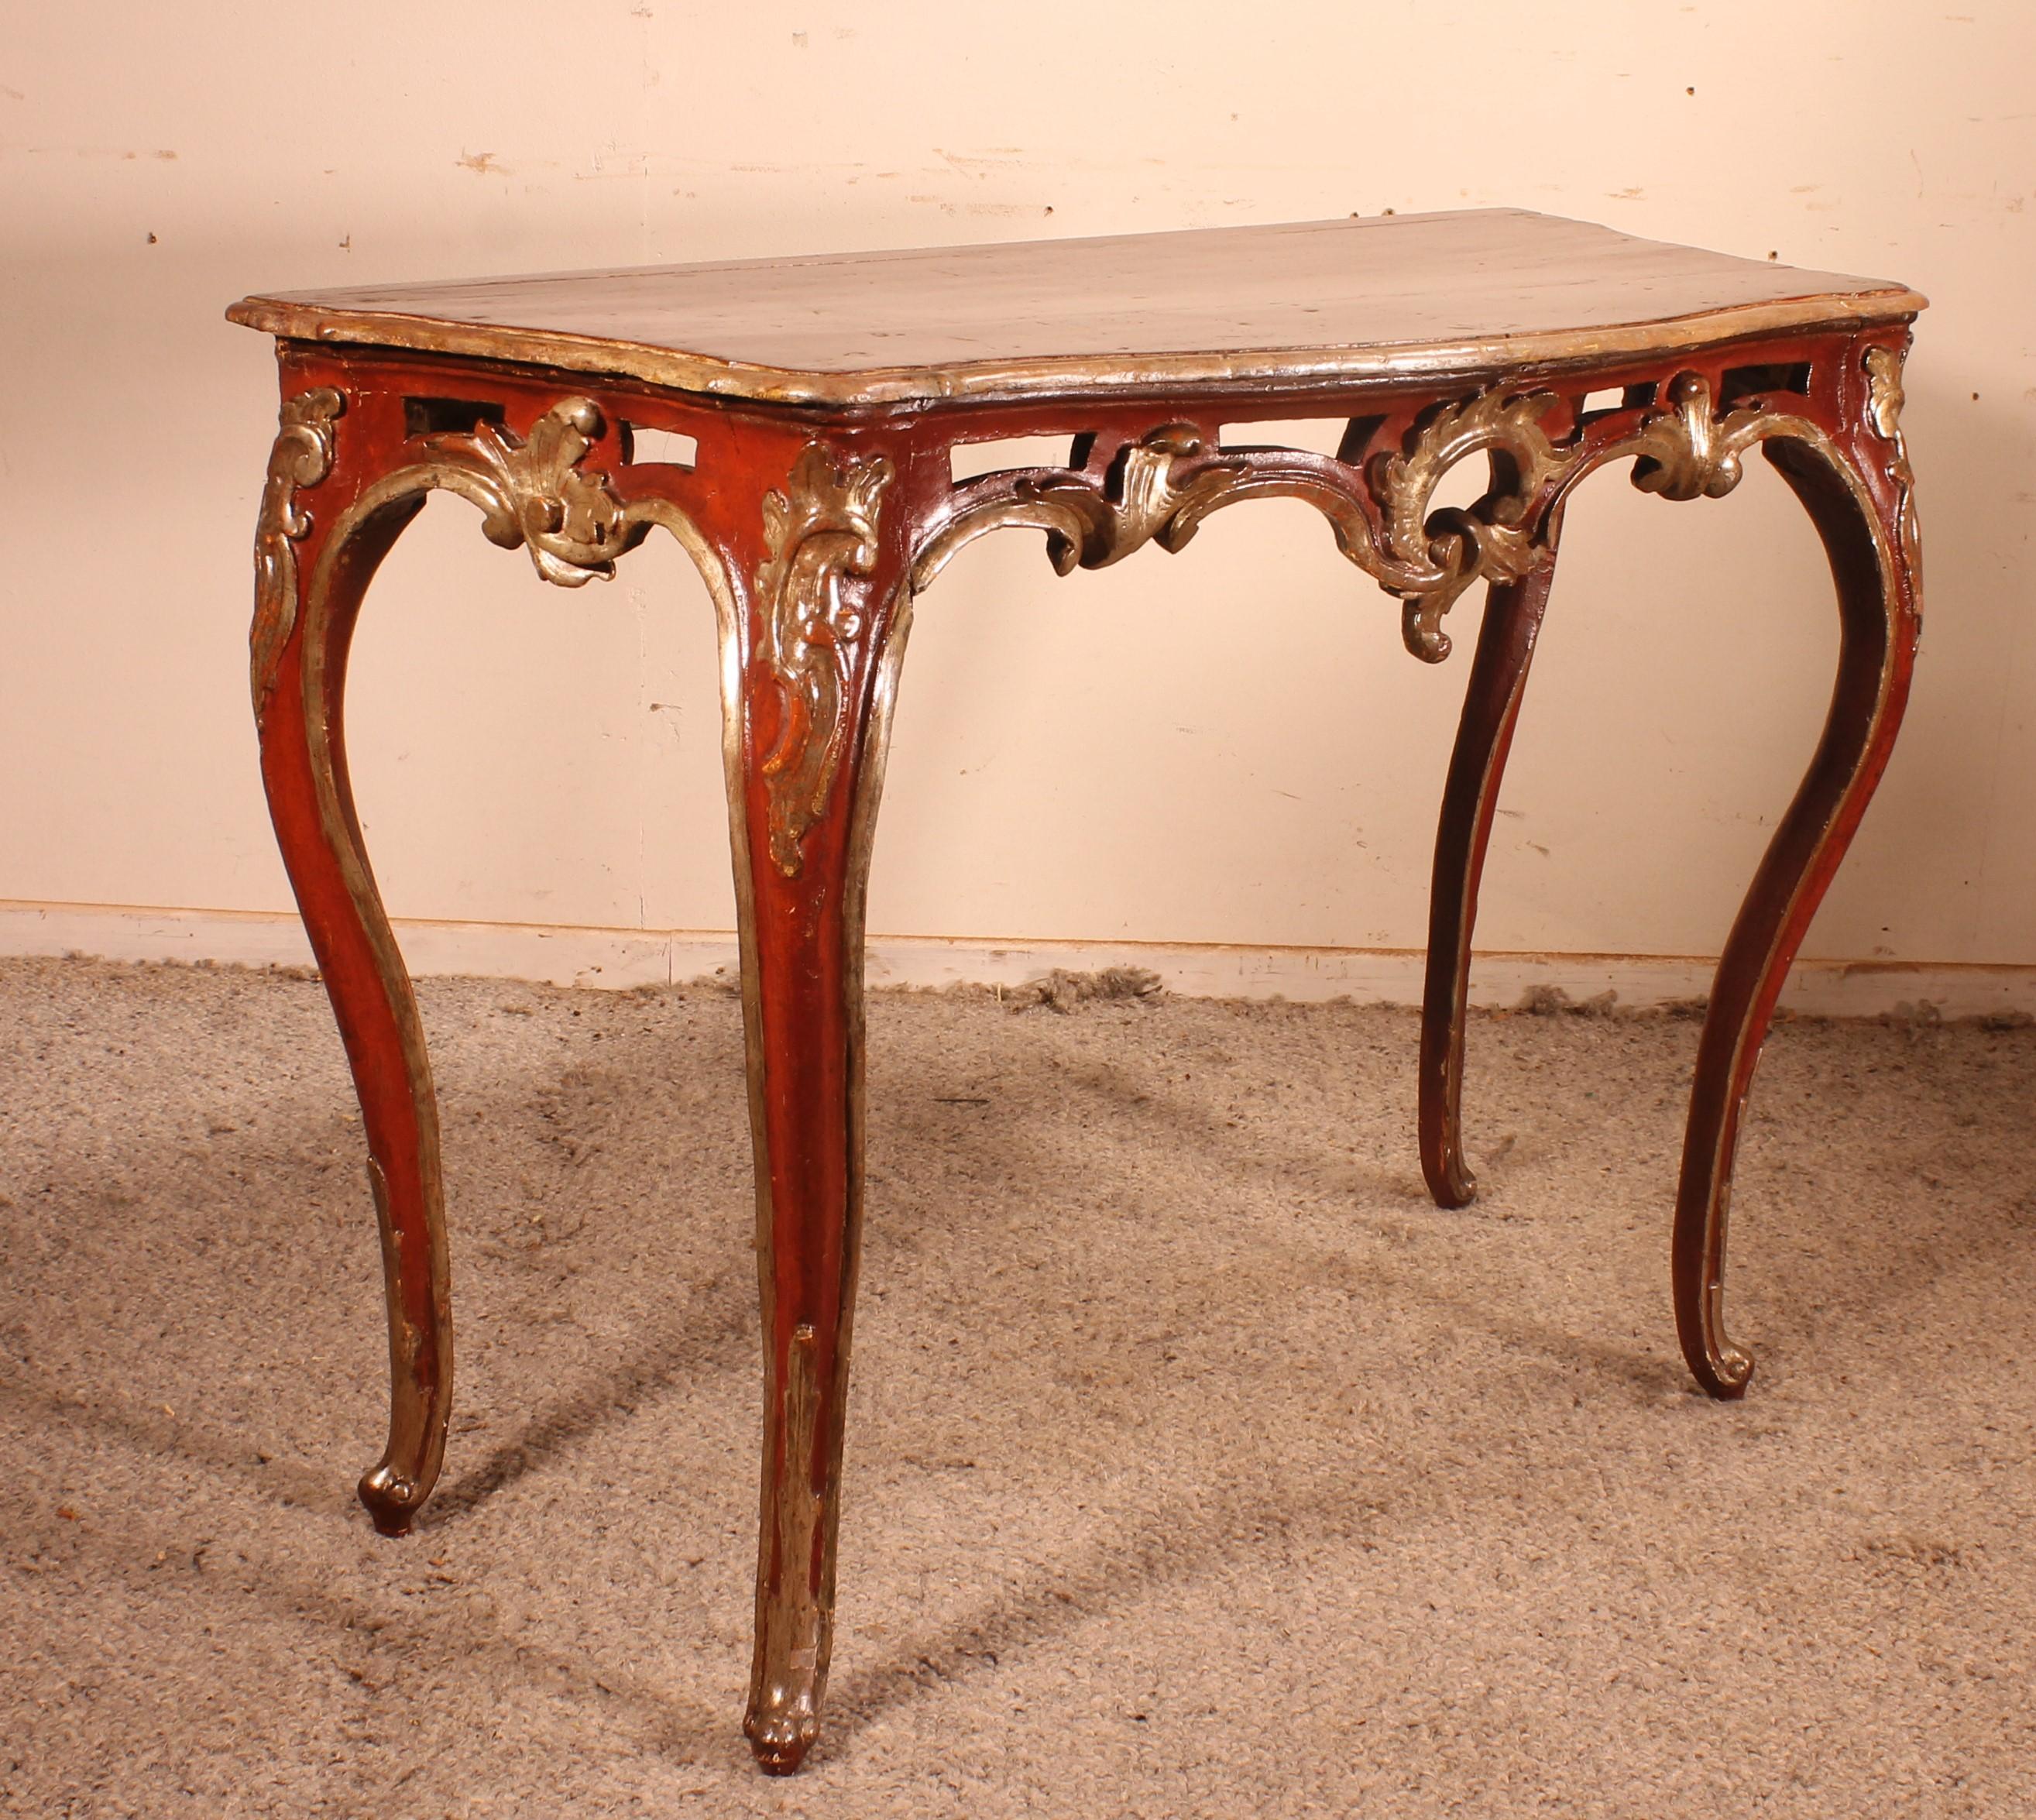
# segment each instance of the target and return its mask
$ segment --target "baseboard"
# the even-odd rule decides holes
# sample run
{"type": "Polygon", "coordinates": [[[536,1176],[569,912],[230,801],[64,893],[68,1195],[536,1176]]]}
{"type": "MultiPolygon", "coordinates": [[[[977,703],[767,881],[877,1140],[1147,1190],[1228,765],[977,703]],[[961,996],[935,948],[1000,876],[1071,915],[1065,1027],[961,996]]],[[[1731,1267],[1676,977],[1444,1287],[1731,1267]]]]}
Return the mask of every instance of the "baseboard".
{"type": "MultiPolygon", "coordinates": [[[[1415,1004],[1420,998],[1423,960],[1419,951],[1172,944],[1122,941],[1004,941],[873,936],[868,947],[869,983],[934,989],[960,982],[1016,988],[1057,969],[1084,972],[1122,963],[1148,970],[1183,996],[1415,1004]]],[[[408,966],[417,976],[476,975],[618,990],[735,974],[738,957],[733,933],[398,919],[396,929],[408,966]]],[[[0,955],[80,955],[119,960],[308,967],[312,960],[298,919],[289,914],[0,900],[0,955]]],[[[1805,1016],[2036,1016],[2036,967],[1810,959],[1797,964],[1783,998],[1785,1007],[1805,1016]]],[[[1689,1000],[1707,992],[1714,962],[1706,957],[1490,952],[1478,955],[1471,985],[1474,1004],[1510,1008],[1531,993],[1556,991],[1579,1003],[1613,993],[1619,1005],[1639,1010],[1689,1000]]]]}

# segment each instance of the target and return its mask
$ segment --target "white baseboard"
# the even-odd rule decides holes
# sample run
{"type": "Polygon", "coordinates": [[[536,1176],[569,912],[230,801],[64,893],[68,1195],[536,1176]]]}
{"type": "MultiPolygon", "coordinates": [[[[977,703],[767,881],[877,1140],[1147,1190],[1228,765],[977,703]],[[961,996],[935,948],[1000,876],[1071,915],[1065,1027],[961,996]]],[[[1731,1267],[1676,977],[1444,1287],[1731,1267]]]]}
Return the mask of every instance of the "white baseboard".
{"type": "MultiPolygon", "coordinates": [[[[1156,973],[1169,990],[1185,996],[1418,1004],[1424,962],[1418,950],[1238,947],[1113,941],[1000,941],[877,936],[869,941],[867,971],[871,985],[936,988],[960,982],[1016,987],[1058,968],[1076,972],[1128,964],[1156,973]]],[[[623,989],[734,974],[739,963],[733,933],[397,919],[396,933],[413,974],[511,978],[558,985],[623,989]]],[[[0,900],[0,955],[86,955],[115,960],[309,966],[312,959],[299,921],[292,914],[0,900]]],[[[1798,1014],[1868,1016],[1917,1008],[1945,1017],[2036,1013],[2036,967],[1817,960],[1797,963],[1782,1002],[1798,1014]]],[[[1474,1004],[1510,1008],[1535,989],[1553,989],[1579,1002],[1613,992],[1619,1005],[1638,1009],[1691,999],[1708,991],[1714,961],[1703,957],[1480,953],[1472,975],[1474,1004]]]]}

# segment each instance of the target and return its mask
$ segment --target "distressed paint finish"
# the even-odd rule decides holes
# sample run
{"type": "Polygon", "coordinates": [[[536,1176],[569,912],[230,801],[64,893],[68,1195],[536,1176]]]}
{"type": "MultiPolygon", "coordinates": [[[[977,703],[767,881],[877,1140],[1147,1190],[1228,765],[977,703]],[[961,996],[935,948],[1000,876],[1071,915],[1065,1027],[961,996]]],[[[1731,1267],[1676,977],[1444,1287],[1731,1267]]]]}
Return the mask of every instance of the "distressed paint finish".
{"type": "Polygon", "coordinates": [[[844,605],[840,585],[847,578],[868,576],[877,558],[877,512],[892,470],[884,457],[853,457],[839,465],[817,441],[803,449],[792,466],[786,491],[767,492],[763,503],[766,555],[757,569],[755,590],[761,621],[761,672],[779,691],[777,734],[761,765],[771,796],[771,845],[773,863],[790,876],[800,870],[805,834],[826,809],[852,721],[846,695],[857,664],[856,642],[864,628],[862,615],[844,605]]]}
{"type": "Polygon", "coordinates": [[[1825,736],[1727,942],[1701,1044],[1671,1255],[1675,1308],[1691,1370],[1715,1395],[1743,1391],[1751,1365],[1721,1324],[1725,1237],[1733,1146],[1776,993],[1886,761],[1901,714],[1919,621],[1913,477],[1898,421],[1906,318],[1861,325],[1836,307],[1782,333],[1771,325],[1664,354],[1638,333],[1614,356],[1582,330],[1560,376],[1501,369],[1444,384],[1419,359],[1323,381],[1300,350],[1284,382],[1241,402],[1235,380],[1156,390],[1150,364],[1077,375],[1059,395],[956,399],[931,410],[894,409],[879,397],[820,412],[453,348],[281,342],[284,416],[258,527],[254,663],[264,776],[277,832],[345,1039],[364,1113],[387,1283],[392,1370],[390,1436],[361,1491],[379,1528],[400,1532],[427,1498],[443,1458],[452,1364],[436,1113],[420,1023],[363,848],[347,778],[341,725],[346,652],[373,570],[430,491],[451,491],[480,509],[483,531],[564,586],[603,578],[656,526],[677,537],[705,577],[718,616],[726,774],[741,941],[766,1384],[755,1640],[747,1734],[766,1769],[794,1769],[816,1739],[830,1660],[847,1377],[863,1208],[863,910],[888,734],[914,600],[967,541],[1001,527],[1039,529],[1060,570],[1117,562],[1149,542],[1178,550],[1209,512],[1255,497],[1300,497],[1318,508],[1344,555],[1401,601],[1409,648],[1431,661],[1448,654],[1443,615],[1475,581],[1491,587],[1438,830],[1421,1068],[1420,1155],[1437,1199],[1459,1205],[1473,1193],[1461,1136],[1464,1010],[1480,872],[1570,493],[1597,468],[1623,463],[1642,489],[1679,501],[1727,492],[1758,446],[1801,496],[1830,549],[1843,625],[1839,676],[1825,736]],[[1344,421],[1338,455],[1221,444],[1219,428],[1257,409],[1344,421]],[[1070,464],[949,480],[952,449],[997,438],[1052,435],[1072,445],[1070,464]],[[1437,487],[1457,462],[1480,457],[1491,484],[1470,507],[1435,509],[1437,487]],[[631,461],[636,428],[693,437],[693,467],[631,461]],[[1610,391],[1619,406],[1587,413],[1585,396],[1610,391]]]}
{"type": "Polygon", "coordinates": [[[1476,1187],[1462,1150],[1461,1095],[1472,934],[1478,895],[1502,776],[1555,569],[1552,548],[1549,559],[1518,580],[1492,582],[1488,591],[1449,768],[1433,866],[1418,1078],[1418,1141],[1424,1178],[1438,1205],[1453,1209],[1469,1204],[1476,1187]]]}
{"type": "Polygon", "coordinates": [[[258,718],[273,686],[281,650],[295,629],[300,595],[296,546],[310,535],[314,521],[297,503],[298,492],[324,480],[333,465],[334,421],[344,409],[343,394],[330,387],[314,387],[284,399],[258,520],[254,554],[256,605],[251,634],[251,682],[258,718]]]}
{"type": "Polygon", "coordinates": [[[1634,484],[1670,500],[1721,496],[1739,483],[1744,454],[1758,446],[1802,501],[1826,545],[1839,596],[1842,651],[1831,708],[1809,769],[1772,838],[1725,945],[1710,993],[1693,1087],[1672,1244],[1672,1284],[1679,1336],[1689,1368],[1708,1392],[1724,1398],[1743,1395],[1754,1367],[1750,1354],[1726,1336],[1723,1316],[1724,1264],[1733,1154],[1754,1072],[1787,972],[1887,763],[1902,718],[1921,629],[1921,572],[1913,478],[1898,422],[1904,335],[1811,344],[1790,359],[1744,360],[1739,352],[1717,378],[1685,367],[1657,389],[1670,415],[1657,415],[1598,456],[1581,455],[1555,485],[1544,516],[1551,563],[1519,578],[1495,576],[1446,787],[1435,865],[1420,1077],[1420,1139],[1423,1173],[1438,1205],[1465,1206],[1476,1191],[1463,1152],[1461,1113],[1465,1012],[1477,892],[1499,791],[1546,603],[1564,492],[1583,472],[1635,453],[1634,484]],[[1711,399],[1726,374],[1778,374],[1807,367],[1805,394],[1757,393],[1721,421],[1711,399]]]}
{"type": "Polygon", "coordinates": [[[1487,209],[1118,236],[1075,238],[256,296],[235,307],[234,319],[284,337],[510,359],[753,402],[847,410],[918,404],[1016,402],[1137,390],[1148,397],[1222,391],[1247,396],[1416,379],[1459,393],[1498,371],[1576,371],[1636,358],[1665,361],[1732,339],[1898,323],[1922,307],[1923,299],[1900,284],[1731,257],[1518,209],[1487,209]]]}

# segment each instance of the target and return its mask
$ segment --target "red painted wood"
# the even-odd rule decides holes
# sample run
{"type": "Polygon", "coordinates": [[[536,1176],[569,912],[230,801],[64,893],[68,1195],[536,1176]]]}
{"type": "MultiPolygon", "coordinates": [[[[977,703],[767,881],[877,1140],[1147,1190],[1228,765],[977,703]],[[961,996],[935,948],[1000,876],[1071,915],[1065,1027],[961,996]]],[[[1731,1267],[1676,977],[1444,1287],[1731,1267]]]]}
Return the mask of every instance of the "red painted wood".
{"type": "MultiPolygon", "coordinates": [[[[439,1476],[450,1401],[452,1355],[435,1102],[409,982],[382,961],[396,951],[368,865],[344,756],[344,692],[347,659],[358,612],[375,571],[415,508],[388,514],[353,540],[334,569],[322,689],[307,714],[304,658],[308,623],[301,605],[258,722],[262,777],[279,846],[337,1019],[358,1095],[372,1171],[380,1178],[379,1213],[388,1298],[392,1387],[390,1431],[383,1455],[360,1479],[360,1494],[379,1530],[405,1533],[439,1476]],[[311,738],[321,722],[330,741],[337,804],[322,807],[311,738]],[[349,887],[349,874],[367,881],[364,896],[349,887]]],[[[337,444],[341,454],[326,482],[300,496],[312,528],[298,547],[299,593],[323,556],[332,522],[388,459],[388,441],[367,409],[337,444]]],[[[301,389],[285,374],[285,394],[301,389]]]]}
{"type": "Polygon", "coordinates": [[[1423,1175],[1438,1205],[1460,1208],[1474,1199],[1476,1183],[1462,1150],[1461,1097],[1472,941],[1479,889],[1504,771],[1555,570],[1553,559],[1524,581],[1490,588],[1446,782],[1434,865],[1419,1070],[1418,1139],[1423,1175]]]}
{"type": "MultiPolygon", "coordinates": [[[[1317,414],[1356,420],[1344,462],[1312,457],[1312,471],[1349,488],[1354,469],[1403,450],[1445,394],[1415,382],[1296,388],[1253,401],[1231,389],[834,415],[664,392],[643,382],[439,354],[285,345],[285,396],[328,385],[345,395],[331,475],[297,495],[313,526],[296,552],[306,582],[338,517],[364,489],[420,458],[405,401],[439,398],[484,405],[518,439],[564,398],[590,398],[601,420],[581,469],[606,476],[622,502],[663,501],[685,513],[726,568],[742,680],[735,711],[740,870],[750,894],[745,936],[767,1380],[756,1663],[748,1729],[767,1768],[794,1768],[813,1740],[826,1671],[849,1355],[862,1201],[861,846],[852,816],[864,774],[880,763],[885,668],[912,554],[971,489],[949,488],[948,452],[956,442],[1063,435],[1092,477],[1158,425],[1193,424],[1207,447],[1181,473],[1216,458],[1221,425],[1317,414]],[[878,456],[892,464],[873,564],[839,585],[859,624],[843,685],[843,763],[792,872],[774,853],[767,760],[779,745],[789,701],[765,659],[764,505],[813,439],[839,459],[878,456]],[[624,462],[624,424],[683,431],[699,443],[694,468],[624,462]]],[[[1654,386],[1691,370],[1719,387],[1729,369],[1810,364],[1812,391],[1787,405],[1828,431],[1871,480],[1874,526],[1824,471],[1784,453],[1779,461],[1825,536],[1839,585],[1844,649],[1831,722],[1800,795],[1778,831],[1721,960],[1699,1061],[1672,1253],[1676,1308],[1692,1370],[1715,1392],[1743,1389],[1715,1317],[1732,1155],[1739,1115],[1781,980],[1887,761],[1915,644],[1913,577],[1883,598],[1873,541],[1898,539],[1887,448],[1867,434],[1861,354],[1872,340],[1900,347],[1903,331],[1754,337],[1671,360],[1623,360],[1563,377],[1547,425],[1562,435],[1585,392],[1654,386]]],[[[363,1489],[378,1524],[404,1527],[437,1476],[449,1403],[451,1358],[435,1110],[415,1007],[369,876],[346,785],[341,726],[346,649],[372,571],[415,507],[406,503],[369,522],[338,563],[322,629],[299,615],[262,720],[262,765],[278,837],[348,1049],[371,1155],[385,1178],[395,1391],[390,1448],[363,1489]],[[330,726],[341,815],[322,812],[314,733],[330,726]],[[307,640],[327,641],[322,698],[303,712],[307,640]]],[[[1438,1199],[1468,1198],[1457,1098],[1471,933],[1491,816],[1548,588],[1545,571],[1494,597],[1480,636],[1439,833],[1422,1068],[1421,1157],[1438,1199]]],[[[1632,414],[1581,428],[1609,441],[1632,414]]],[[[1352,493],[1377,529],[1377,507],[1359,487],[1352,493]]]]}

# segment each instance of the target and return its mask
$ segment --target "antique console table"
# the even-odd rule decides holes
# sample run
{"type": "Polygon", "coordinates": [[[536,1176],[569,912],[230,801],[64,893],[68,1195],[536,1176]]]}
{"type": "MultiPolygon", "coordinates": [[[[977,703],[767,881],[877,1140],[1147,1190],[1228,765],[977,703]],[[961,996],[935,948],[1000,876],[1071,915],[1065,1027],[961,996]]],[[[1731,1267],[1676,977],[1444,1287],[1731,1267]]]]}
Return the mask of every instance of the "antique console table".
{"type": "Polygon", "coordinates": [[[1722,257],[1520,212],[1468,213],[255,296],[228,314],[278,338],[283,405],[257,528],[252,682],[264,778],[278,839],[344,1038],[362,1109],[383,1242],[394,1382],[388,1445],[360,1490],[379,1528],[406,1530],[440,1471],[452,1360],[438,1123],[421,1027],[355,816],[341,733],[346,657],[377,564],[434,488],[471,500],[486,535],[567,587],[603,576],[655,526],[677,537],[703,575],[719,617],[725,763],[741,933],[767,1382],[755,1656],[746,1731],[767,1769],[794,1769],[814,1740],[829,1660],[846,1379],[862,1202],[864,897],[888,727],[913,605],[963,544],[1006,526],[1041,531],[1057,570],[1113,563],[1149,541],[1178,551],[1209,513],[1256,496],[1299,497],[1321,511],[1344,556],[1401,601],[1406,645],[1424,661],[1449,654],[1444,616],[1474,582],[1489,585],[1440,820],[1420,1067],[1420,1151],[1435,1199],[1457,1207],[1474,1193],[1458,1132],[1466,984],[1480,871],[1571,489],[1597,468],[1624,462],[1638,488],[1675,501],[1725,494],[1756,444],[1802,501],[1828,548],[1842,627],[1836,687],[1815,755],[1761,863],[1721,957],[1701,1039],[1671,1248],[1674,1309],[1689,1366],[1714,1395],[1740,1394],[1752,1365],[1721,1323],[1726,1211],[1736,1130],[1778,989],[1890,753],[1908,688],[1920,617],[1913,480],[1898,423],[1909,326],[1925,300],[1900,286],[1722,257]],[[1065,465],[952,479],[956,445],[1046,435],[1069,439],[1065,465]],[[1222,427],[1314,416],[1344,424],[1336,457],[1231,441],[1222,427]],[[1435,508],[1437,484],[1457,462],[1483,455],[1491,484],[1469,508],[1435,508]],[[692,439],[691,461],[635,458],[646,431],[692,439]]]}

